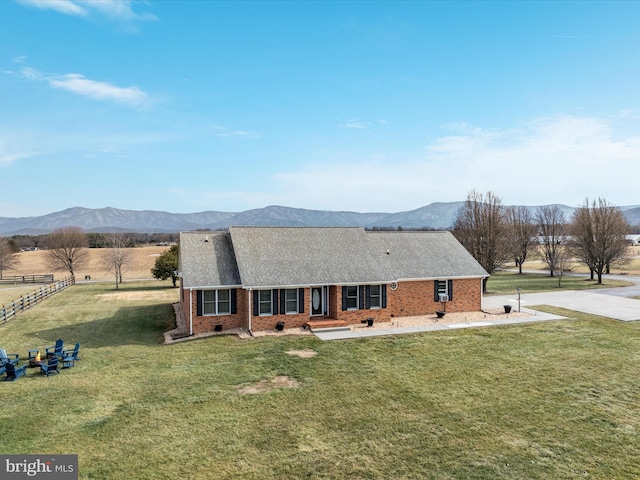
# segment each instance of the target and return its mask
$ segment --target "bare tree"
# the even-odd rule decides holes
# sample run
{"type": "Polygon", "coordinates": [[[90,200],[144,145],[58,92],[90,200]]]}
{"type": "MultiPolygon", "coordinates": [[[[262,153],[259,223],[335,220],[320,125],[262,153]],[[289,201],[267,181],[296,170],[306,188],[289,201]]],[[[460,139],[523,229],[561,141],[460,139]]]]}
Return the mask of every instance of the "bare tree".
{"type": "Polygon", "coordinates": [[[588,199],[575,211],[572,217],[571,228],[574,252],[588,267],[591,273],[591,280],[597,274],[597,283],[601,285],[603,273],[608,273],[612,266],[628,261],[627,252],[628,243],[625,235],[630,231],[630,227],[620,208],[608,203],[605,199],[599,198],[590,204],[588,199]]]}
{"type": "Polygon", "coordinates": [[[590,279],[594,281],[595,271],[595,263],[594,254],[595,250],[594,243],[595,237],[593,221],[587,198],[584,204],[576,209],[573,214],[570,229],[572,236],[571,244],[574,255],[588,266],[590,273],[590,279]]]}
{"type": "Polygon", "coordinates": [[[84,231],[79,227],[70,226],[57,229],[47,236],[46,241],[47,248],[46,255],[47,262],[49,267],[55,270],[67,270],[72,275],[74,275],[74,271],[84,265],[88,261],[87,242],[87,237],[84,231]]]}
{"type": "Polygon", "coordinates": [[[571,249],[565,245],[561,245],[557,251],[556,258],[556,269],[555,273],[558,279],[558,288],[560,288],[563,277],[564,271],[568,269],[570,265],[571,261],[571,249]]]}
{"type": "Polygon", "coordinates": [[[104,238],[104,249],[100,252],[102,263],[106,270],[114,274],[116,289],[118,289],[123,280],[123,274],[126,268],[127,263],[131,260],[133,253],[132,249],[133,245],[128,235],[120,233],[107,234],[104,238]]]}
{"type": "Polygon", "coordinates": [[[511,206],[506,209],[505,216],[507,226],[508,242],[511,255],[519,269],[519,274],[522,274],[522,265],[526,260],[530,246],[535,243],[537,232],[537,227],[534,222],[533,215],[527,206],[511,206]]]}
{"type": "MultiPolygon", "coordinates": [[[[506,238],[505,210],[499,197],[489,191],[485,196],[473,190],[468,195],[464,204],[458,211],[454,220],[453,234],[460,242],[482,266],[490,274],[505,263],[510,254],[506,238]]],[[[486,292],[487,278],[483,282],[483,291],[486,292]]]]}
{"type": "Polygon", "coordinates": [[[539,207],[535,215],[540,240],[543,259],[548,266],[550,271],[550,276],[553,277],[560,264],[566,248],[567,238],[567,229],[565,216],[561,209],[556,205],[539,207]]]}
{"type": "Polygon", "coordinates": [[[17,263],[18,259],[15,254],[8,241],[4,238],[0,238],[0,279],[2,278],[4,270],[10,269],[17,263]]]}

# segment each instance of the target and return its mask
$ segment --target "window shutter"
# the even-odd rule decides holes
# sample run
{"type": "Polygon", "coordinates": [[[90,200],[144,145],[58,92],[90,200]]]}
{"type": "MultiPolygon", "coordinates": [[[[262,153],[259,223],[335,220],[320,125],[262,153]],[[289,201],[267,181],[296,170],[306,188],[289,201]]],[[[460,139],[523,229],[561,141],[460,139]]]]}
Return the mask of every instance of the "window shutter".
{"type": "Polygon", "coordinates": [[[381,308],[387,308],[387,286],[383,284],[381,287],[381,308]]]}
{"type": "Polygon", "coordinates": [[[285,314],[286,312],[286,296],[285,289],[280,289],[280,314],[285,314]]]}
{"type": "Polygon", "coordinates": [[[347,288],[348,287],[344,286],[342,288],[342,309],[343,311],[347,310],[347,288]]]}
{"type": "Polygon", "coordinates": [[[203,294],[202,290],[198,290],[196,291],[197,309],[196,307],[197,312],[197,316],[202,316],[203,312],[203,294]]]}
{"type": "Polygon", "coordinates": [[[448,295],[449,301],[452,301],[453,299],[453,280],[448,280],[448,295]]]}
{"type": "Polygon", "coordinates": [[[438,285],[439,281],[435,279],[434,284],[434,300],[435,302],[439,302],[438,291],[438,285]]]}
{"type": "Polygon", "coordinates": [[[322,291],[323,305],[323,310],[324,308],[323,314],[326,316],[330,315],[329,314],[329,306],[328,295],[329,293],[327,287],[323,287],[322,291]]]}
{"type": "Polygon", "coordinates": [[[303,288],[299,288],[298,291],[298,312],[300,313],[304,313],[304,306],[305,302],[304,295],[305,289],[303,288]]]}
{"type": "Polygon", "coordinates": [[[272,293],[272,314],[278,314],[278,290],[273,288],[272,293]]]}
{"type": "Polygon", "coordinates": [[[365,307],[365,300],[364,285],[362,285],[358,287],[358,309],[364,309],[365,307]]]}
{"type": "Polygon", "coordinates": [[[370,309],[371,307],[371,289],[370,285],[366,285],[365,289],[366,295],[366,309],[370,309]]]}
{"type": "Polygon", "coordinates": [[[253,315],[255,316],[259,316],[259,291],[255,290],[253,292],[253,315]]]}
{"type": "Polygon", "coordinates": [[[236,314],[237,312],[237,289],[231,289],[230,295],[231,305],[231,314],[236,314]]]}

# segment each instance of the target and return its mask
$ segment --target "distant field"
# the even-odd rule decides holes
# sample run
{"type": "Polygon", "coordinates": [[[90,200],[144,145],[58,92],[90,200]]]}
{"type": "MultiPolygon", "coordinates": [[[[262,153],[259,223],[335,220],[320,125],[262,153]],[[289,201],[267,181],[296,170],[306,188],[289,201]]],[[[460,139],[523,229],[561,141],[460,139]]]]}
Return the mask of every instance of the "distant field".
{"type": "MultiPolygon", "coordinates": [[[[124,281],[136,279],[149,279],[153,278],[150,272],[158,255],[170,248],[163,246],[145,246],[132,249],[133,254],[131,260],[124,270],[124,281]]],[[[11,270],[3,271],[4,275],[24,275],[53,273],[56,279],[63,278],[69,274],[65,271],[52,271],[46,264],[45,251],[30,251],[17,253],[19,261],[11,270]]],[[[99,255],[104,249],[88,249],[90,259],[86,266],[78,269],[76,275],[76,280],[82,280],[88,275],[94,280],[103,281],[114,280],[113,276],[103,266],[99,255]]]]}
{"type": "MultiPolygon", "coordinates": [[[[623,265],[617,266],[611,269],[611,274],[626,275],[640,275],[640,246],[633,246],[628,249],[629,262],[623,265]]],[[[539,254],[534,251],[523,265],[524,270],[538,270],[547,269],[546,265],[539,254]]],[[[588,273],[588,269],[583,263],[577,262],[572,262],[569,266],[569,271],[576,273],[588,273]]],[[[510,268],[514,268],[516,267],[512,264],[506,266],[510,268]]]]}

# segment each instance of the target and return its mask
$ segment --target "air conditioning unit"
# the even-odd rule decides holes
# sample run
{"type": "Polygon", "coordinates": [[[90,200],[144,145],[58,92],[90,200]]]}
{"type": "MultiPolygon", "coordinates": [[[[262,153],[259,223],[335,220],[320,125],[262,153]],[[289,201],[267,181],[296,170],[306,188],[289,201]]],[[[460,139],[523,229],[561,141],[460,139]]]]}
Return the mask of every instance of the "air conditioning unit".
{"type": "Polygon", "coordinates": [[[442,302],[446,302],[450,299],[449,298],[448,294],[443,293],[439,293],[438,295],[439,297],[439,301],[442,302]]]}

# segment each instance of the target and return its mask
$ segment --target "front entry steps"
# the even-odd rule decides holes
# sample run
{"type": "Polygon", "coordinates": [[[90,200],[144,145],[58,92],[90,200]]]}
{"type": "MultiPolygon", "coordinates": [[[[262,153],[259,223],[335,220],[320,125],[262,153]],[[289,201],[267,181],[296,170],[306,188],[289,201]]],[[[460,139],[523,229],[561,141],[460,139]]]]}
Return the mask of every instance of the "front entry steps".
{"type": "Polygon", "coordinates": [[[349,324],[345,321],[341,320],[323,319],[321,320],[311,320],[306,323],[306,326],[313,332],[319,332],[342,331],[350,331],[349,324]]]}

